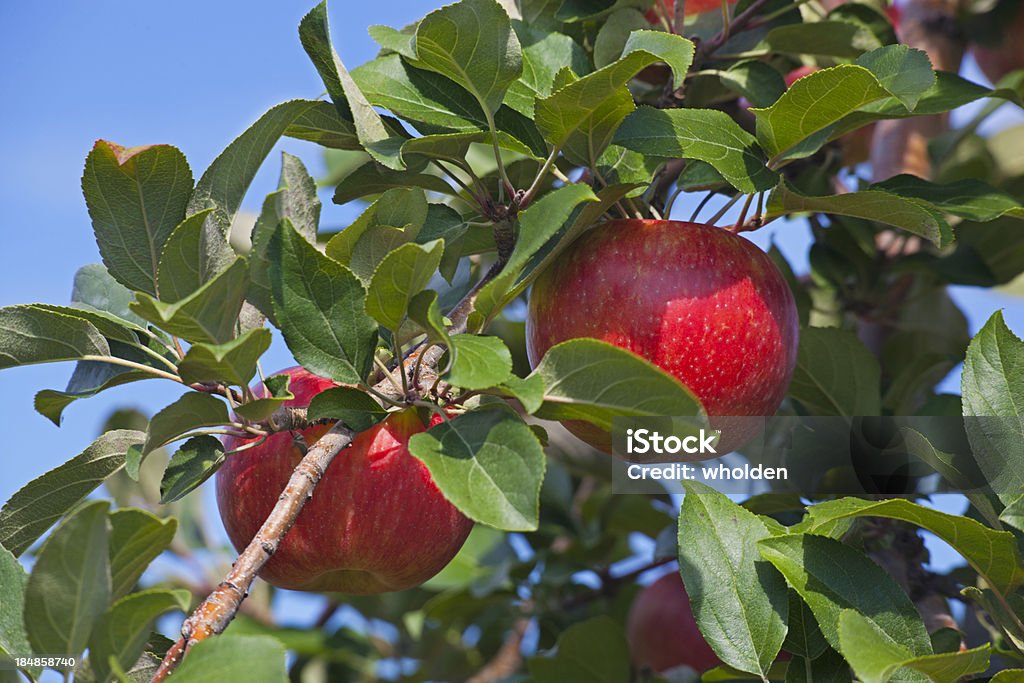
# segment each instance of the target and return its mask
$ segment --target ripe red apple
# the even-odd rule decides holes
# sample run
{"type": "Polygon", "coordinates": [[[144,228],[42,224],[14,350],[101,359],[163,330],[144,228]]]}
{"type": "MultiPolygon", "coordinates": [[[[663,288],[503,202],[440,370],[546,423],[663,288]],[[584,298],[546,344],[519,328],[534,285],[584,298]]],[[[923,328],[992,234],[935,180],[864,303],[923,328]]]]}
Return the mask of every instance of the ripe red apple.
{"type": "MultiPolygon", "coordinates": [[[[707,225],[673,221],[613,220],[591,230],[572,245],[535,281],[530,297],[526,329],[528,358],[535,367],[549,347],[572,338],[593,337],[636,353],[676,377],[698,397],[709,416],[768,416],[774,414],[784,397],[795,364],[798,335],[797,313],[791,290],[770,258],[751,242],[724,229],[707,225]]],[[[610,452],[610,435],[588,424],[568,423],[567,429],[594,446],[610,452]]],[[[719,454],[739,446],[752,436],[748,420],[730,434],[727,420],[711,421],[724,430],[719,454]]]]}
{"type": "MultiPolygon", "coordinates": [[[[419,585],[441,570],[462,546],[473,524],[441,494],[425,465],[410,454],[407,446],[410,436],[426,429],[414,410],[397,413],[355,437],[351,446],[337,455],[276,552],[259,574],[272,585],[297,590],[369,594],[402,590],[419,585]]],[[[218,507],[229,538],[239,551],[250,542],[276,503],[301,455],[288,432],[280,432],[269,437],[263,444],[229,455],[216,477],[218,507]]],[[[307,407],[313,396],[335,384],[296,366],[281,372],[291,376],[290,388],[295,397],[286,406],[307,407]]],[[[301,432],[307,444],[312,445],[330,426],[314,426],[301,432]]],[[[229,437],[224,440],[228,451],[252,441],[229,437]]],[[[262,386],[256,386],[253,393],[262,397],[262,386]]]]}
{"type": "Polygon", "coordinates": [[[1020,38],[1024,33],[1024,3],[1019,3],[1016,12],[1002,31],[1000,43],[992,45],[983,45],[977,44],[972,47],[972,51],[979,66],[990,82],[995,83],[1010,72],[1024,67],[1024,42],[1020,38]]]}
{"type": "Polygon", "coordinates": [[[640,591],[631,606],[627,619],[627,635],[634,664],[638,667],[648,667],[659,674],[684,665],[702,673],[722,663],[704,639],[695,621],[689,598],[679,573],[673,571],[640,591]]]}

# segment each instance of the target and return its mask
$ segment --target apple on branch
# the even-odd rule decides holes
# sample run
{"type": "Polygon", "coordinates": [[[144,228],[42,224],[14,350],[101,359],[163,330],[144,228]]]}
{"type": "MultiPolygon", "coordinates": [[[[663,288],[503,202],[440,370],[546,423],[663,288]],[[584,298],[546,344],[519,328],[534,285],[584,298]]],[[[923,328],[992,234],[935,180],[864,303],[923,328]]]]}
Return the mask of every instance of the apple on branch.
{"type": "MultiPolygon", "coordinates": [[[[395,413],[373,427],[356,435],[351,445],[331,462],[311,499],[304,506],[295,523],[259,575],[274,586],[296,590],[368,594],[402,590],[419,585],[440,571],[458,553],[474,524],[441,494],[425,465],[410,454],[407,443],[413,434],[426,430],[415,409],[395,413]]],[[[269,514],[303,454],[289,432],[277,432],[263,443],[230,455],[216,475],[217,500],[223,524],[234,546],[240,550],[246,547],[269,514]]],[[[281,372],[291,377],[290,389],[295,396],[286,407],[307,407],[313,396],[336,385],[297,366],[281,372]]],[[[315,425],[300,432],[307,445],[312,445],[331,425],[315,425]]],[[[230,451],[255,441],[226,437],[225,448],[230,451]]],[[[262,385],[252,388],[257,397],[263,396],[262,385]]],[[[430,427],[443,419],[435,414],[430,427]]]]}
{"type": "MultiPolygon", "coordinates": [[[[593,337],[636,353],[680,380],[698,397],[709,416],[771,416],[783,400],[796,362],[798,319],[792,292],[771,259],[747,239],[712,225],[672,221],[616,220],[588,231],[533,283],[527,318],[527,352],[534,367],[549,348],[570,338],[593,337]]],[[[723,430],[720,453],[739,447],[751,437],[751,420],[742,421],[730,431],[727,418],[711,423],[723,430]]],[[[584,441],[610,453],[610,435],[587,423],[570,422],[566,427],[584,441]]]]}

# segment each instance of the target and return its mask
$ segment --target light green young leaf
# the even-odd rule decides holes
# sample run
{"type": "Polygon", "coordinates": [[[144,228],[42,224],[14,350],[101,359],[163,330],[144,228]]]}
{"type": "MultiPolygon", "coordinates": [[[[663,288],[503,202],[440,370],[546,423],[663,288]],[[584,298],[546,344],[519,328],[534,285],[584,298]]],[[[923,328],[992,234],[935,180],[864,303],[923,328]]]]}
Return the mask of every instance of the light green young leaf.
{"type": "Polygon", "coordinates": [[[153,560],[168,548],[174,537],[177,527],[177,521],[174,517],[162,519],[151,513],[140,509],[130,508],[121,508],[109,514],[111,532],[109,545],[111,580],[111,595],[113,600],[117,600],[130,593],[145,570],[153,560]]]}
{"type": "Polygon", "coordinates": [[[339,420],[355,432],[364,431],[386,418],[388,414],[367,392],[349,387],[336,387],[321,392],[313,397],[307,410],[307,419],[316,420],[328,418],[339,420]]]}
{"type": "Polygon", "coordinates": [[[172,610],[187,611],[192,597],[188,591],[153,589],[129,595],[115,602],[97,622],[89,639],[89,661],[96,680],[102,682],[108,680],[112,673],[110,658],[115,659],[117,669],[128,670],[142,653],[153,624],[157,617],[172,610]]]}
{"type": "Polygon", "coordinates": [[[432,290],[426,290],[413,297],[409,304],[408,311],[409,319],[427,333],[429,339],[436,343],[447,345],[449,337],[444,317],[440,310],[437,293],[432,290]]]}
{"type": "Polygon", "coordinates": [[[137,293],[136,300],[130,307],[133,312],[170,334],[192,342],[225,343],[234,337],[248,282],[246,260],[237,257],[232,264],[185,298],[173,303],[159,301],[143,293],[137,293]]]}
{"type": "Polygon", "coordinates": [[[105,501],[94,501],[82,506],[59,525],[40,549],[25,589],[25,627],[34,652],[57,656],[78,657],[85,648],[91,630],[110,603],[111,583],[108,553],[109,525],[107,513],[110,504],[105,501]]]}
{"type": "Polygon", "coordinates": [[[192,174],[184,155],[171,145],[158,145],[128,148],[100,139],[87,157],[82,186],[100,252],[111,275],[128,288],[154,295],[158,294],[156,279],[161,249],[173,230],[184,217],[193,182],[192,174]]]}
{"type": "Polygon", "coordinates": [[[789,592],[781,575],[763,560],[758,550],[757,541],[773,535],[758,516],[733,502],[724,495],[699,482],[684,482],[686,491],[679,517],[679,566],[701,633],[722,661],[737,669],[766,677],[786,636],[789,605],[789,592]]]}
{"type": "MultiPolygon", "coordinates": [[[[325,249],[327,255],[343,265],[352,268],[353,261],[364,262],[372,262],[372,257],[361,256],[360,252],[370,249],[369,241],[363,243],[363,237],[378,227],[388,227],[401,230],[411,237],[416,237],[426,222],[429,215],[429,205],[422,189],[414,187],[408,188],[402,187],[387,190],[364,210],[356,220],[329,240],[325,249]]],[[[366,278],[372,275],[372,268],[366,278]]],[[[377,261],[373,261],[373,266],[377,266],[377,261]]]]}
{"type": "Polygon", "coordinates": [[[855,63],[866,68],[874,74],[881,85],[912,112],[920,99],[936,82],[936,76],[926,52],[900,44],[881,47],[861,55],[855,63]]]}
{"type": "MultiPolygon", "coordinates": [[[[556,74],[566,66],[580,76],[590,70],[589,59],[583,48],[570,36],[554,31],[543,30],[530,24],[518,20],[511,22],[521,43],[523,67],[521,77],[511,83],[505,97],[505,104],[528,118],[533,118],[536,98],[550,95],[554,86],[556,74]]],[[[612,61],[618,58],[622,47],[621,43],[612,61]]]]}
{"type": "Polygon", "coordinates": [[[176,680],[191,683],[222,683],[226,681],[245,681],[249,683],[287,683],[288,678],[285,666],[285,650],[279,639],[269,636],[222,635],[201,641],[195,645],[173,674],[176,680]]]}
{"type": "Polygon", "coordinates": [[[614,138],[615,144],[648,156],[696,159],[710,164],[731,184],[743,192],[754,192],[769,189],[777,183],[777,175],[766,167],[765,158],[754,137],[742,129],[727,115],[721,111],[706,109],[679,109],[665,110],[642,106],[623,122],[614,138]]]}
{"type": "Polygon", "coordinates": [[[391,330],[398,330],[408,311],[410,301],[425,288],[437,270],[445,247],[444,240],[438,239],[423,245],[412,243],[406,243],[391,251],[380,261],[371,278],[367,289],[366,302],[366,312],[383,326],[391,330]]]}
{"type": "Polygon", "coordinates": [[[167,504],[179,500],[199,486],[215,473],[223,463],[225,458],[224,446],[215,436],[201,435],[188,439],[172,456],[164,473],[160,488],[161,494],[160,503],[167,504]]]}
{"type": "Polygon", "coordinates": [[[789,388],[789,395],[800,402],[815,414],[853,416],[880,414],[880,390],[881,372],[877,359],[852,332],[836,328],[821,328],[809,327],[801,330],[796,367],[789,388]]]}
{"type": "Polygon", "coordinates": [[[499,407],[494,409],[469,412],[430,428],[427,432],[414,435],[409,442],[410,452],[427,466],[435,482],[447,499],[473,520],[499,529],[511,531],[531,531],[537,528],[539,516],[539,494],[545,468],[545,456],[536,435],[511,409],[499,407]]]}
{"type": "Polygon", "coordinates": [[[272,339],[271,331],[260,327],[244,333],[234,340],[218,345],[198,343],[192,345],[178,366],[180,376],[186,384],[210,382],[217,382],[241,386],[247,385],[249,381],[255,374],[257,361],[269,347],[272,339]]]}
{"type": "Polygon", "coordinates": [[[16,556],[21,555],[59,519],[80,502],[109,476],[123,467],[128,448],[144,443],[145,434],[132,430],[117,430],[104,433],[80,454],[28,483],[16,492],[0,509],[0,543],[16,556]]]}
{"type": "Polygon", "coordinates": [[[452,359],[448,373],[444,377],[446,381],[455,386],[472,390],[488,388],[503,383],[512,376],[512,358],[509,350],[500,338],[492,336],[481,336],[470,334],[455,334],[450,337],[449,346],[452,359]]]}
{"type": "Polygon", "coordinates": [[[223,425],[230,421],[227,406],[224,402],[209,394],[190,390],[175,401],[159,411],[151,418],[147,432],[146,442],[141,453],[145,455],[192,430],[204,427],[211,427],[223,425]]]}

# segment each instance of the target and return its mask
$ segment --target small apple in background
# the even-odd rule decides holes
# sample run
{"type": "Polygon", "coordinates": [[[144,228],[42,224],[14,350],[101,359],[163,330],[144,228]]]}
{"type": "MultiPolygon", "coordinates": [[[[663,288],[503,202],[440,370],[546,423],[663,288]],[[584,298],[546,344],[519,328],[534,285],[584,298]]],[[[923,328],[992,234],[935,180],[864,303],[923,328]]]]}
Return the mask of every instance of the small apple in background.
{"type": "Polygon", "coordinates": [[[990,82],[996,83],[1010,72],[1024,67],[1024,19],[1024,3],[1018,2],[1016,11],[1008,23],[1004,26],[998,43],[990,45],[974,44],[971,50],[980,68],[990,82]]]}
{"type": "MultiPolygon", "coordinates": [[[[716,10],[721,11],[721,0],[685,0],[684,13],[686,16],[690,16],[716,10]]],[[[675,7],[675,0],[654,0],[653,6],[647,11],[646,16],[649,22],[655,25],[662,25],[658,13],[658,8],[663,8],[668,15],[670,24],[674,15],[675,7]]],[[[734,5],[738,0],[728,0],[729,5],[734,5]]]]}
{"type": "MultiPolygon", "coordinates": [[[[673,221],[615,220],[591,229],[572,245],[535,281],[530,296],[526,328],[528,357],[534,368],[550,347],[572,338],[593,337],[634,352],[676,377],[696,395],[710,416],[771,416],[784,398],[796,361],[798,322],[794,299],[785,279],[768,256],[748,240],[716,226],[673,221]]],[[[570,422],[565,426],[578,437],[610,453],[610,435],[589,424],[570,422]]],[[[740,446],[753,435],[740,428],[730,433],[722,420],[723,435],[719,454],[740,446]]]]}
{"type": "Polygon", "coordinates": [[[721,664],[720,660],[704,639],[696,623],[691,608],[690,601],[678,570],[662,577],[639,592],[631,606],[627,619],[627,635],[633,662],[638,667],[647,667],[659,674],[684,665],[702,673],[721,664]]]}
{"type": "MultiPolygon", "coordinates": [[[[385,421],[357,435],[349,448],[337,455],[276,552],[259,574],[274,586],[297,590],[368,594],[402,590],[419,585],[441,570],[460,549],[474,524],[444,498],[424,464],[410,454],[407,446],[410,436],[426,429],[415,411],[409,410],[389,416],[385,421]]],[[[240,552],[251,540],[273,508],[302,454],[287,431],[272,435],[260,445],[230,455],[215,477],[218,506],[228,536],[240,552]]],[[[297,366],[281,372],[291,377],[290,390],[296,397],[285,405],[306,408],[314,395],[336,385],[297,366]]],[[[307,445],[311,445],[330,428],[320,424],[301,431],[307,445]]],[[[231,450],[253,441],[227,437],[224,449],[231,450]]],[[[264,395],[261,385],[252,388],[257,397],[264,395]]],[[[431,425],[442,419],[436,415],[431,425]]]]}

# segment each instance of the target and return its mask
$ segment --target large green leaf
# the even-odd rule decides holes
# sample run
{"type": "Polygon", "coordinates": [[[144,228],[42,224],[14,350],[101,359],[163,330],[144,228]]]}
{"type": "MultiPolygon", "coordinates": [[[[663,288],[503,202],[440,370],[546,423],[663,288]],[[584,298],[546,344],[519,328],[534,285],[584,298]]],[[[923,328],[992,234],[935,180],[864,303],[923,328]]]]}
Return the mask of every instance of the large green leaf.
{"type": "Polygon", "coordinates": [[[946,246],[954,240],[952,230],[940,211],[925,202],[878,189],[872,189],[827,196],[807,196],[800,193],[785,180],[771,193],[767,208],[769,218],[800,212],[816,212],[855,217],[879,222],[906,230],[929,240],[938,246],[946,246]]]}
{"type": "Polygon", "coordinates": [[[200,435],[188,439],[173,455],[167,465],[161,483],[161,503],[165,504],[179,500],[203,483],[218,470],[225,460],[224,446],[219,439],[209,435],[200,435]]]}
{"type": "Polygon", "coordinates": [[[0,602],[0,662],[6,654],[28,655],[31,651],[23,621],[25,587],[28,577],[24,569],[13,554],[4,547],[0,547],[0,594],[4,598],[0,602]]]}
{"type": "Polygon", "coordinates": [[[183,590],[174,591],[159,589],[154,589],[133,594],[116,601],[97,622],[89,639],[89,662],[97,681],[106,681],[112,674],[111,657],[119,670],[128,670],[142,653],[150,633],[153,622],[161,615],[172,610],[187,611],[191,597],[190,592],[183,590]]]}
{"type": "Polygon", "coordinates": [[[149,423],[143,454],[147,454],[192,430],[204,427],[211,427],[223,425],[230,421],[227,406],[224,402],[210,394],[194,391],[188,391],[175,401],[159,411],[152,417],[149,423]]]}
{"type": "Polygon", "coordinates": [[[109,502],[95,501],[83,506],[61,523],[40,549],[25,589],[25,626],[34,652],[57,656],[78,657],[85,648],[91,630],[110,603],[111,582],[108,552],[109,529],[108,514],[109,502]]]}
{"type": "Polygon", "coordinates": [[[769,529],[758,516],[733,502],[724,495],[699,482],[684,482],[686,491],[679,517],[679,566],[700,632],[723,662],[737,669],[766,677],[787,634],[789,594],[785,581],[759,554],[757,542],[772,535],[769,529]]]}
{"type": "Polygon", "coordinates": [[[184,217],[193,183],[192,173],[183,154],[173,146],[161,145],[128,148],[100,139],[87,157],[82,186],[100,252],[111,275],[130,289],[157,295],[157,270],[163,245],[174,229],[184,217]]]}
{"type": "MultiPolygon", "coordinates": [[[[546,31],[521,21],[513,21],[513,26],[520,40],[523,66],[521,77],[511,83],[505,97],[506,104],[523,115],[532,119],[536,97],[545,97],[551,94],[557,72],[568,66],[576,75],[582,75],[589,71],[589,60],[585,51],[572,37],[555,31],[546,31]]],[[[613,58],[617,59],[621,51],[621,45],[613,58]]]]}
{"type": "Polygon", "coordinates": [[[133,588],[151,561],[170,546],[177,528],[177,521],[173,518],[162,519],[146,511],[133,508],[122,508],[110,513],[111,533],[109,547],[110,553],[111,593],[112,599],[117,600],[128,594],[133,588]]]}
{"type": "Polygon", "coordinates": [[[331,44],[327,14],[327,4],[325,0],[310,11],[300,22],[299,31],[300,39],[307,54],[318,70],[331,98],[340,110],[349,109],[360,144],[375,160],[393,169],[399,169],[403,167],[398,151],[403,138],[392,134],[377,111],[372,107],[338,57],[331,44]]]}
{"type": "Polygon", "coordinates": [[[889,641],[901,644],[915,656],[933,653],[929,636],[913,603],[887,572],[862,553],[836,540],[811,534],[792,534],[784,536],[768,538],[759,542],[761,554],[781,572],[790,586],[797,591],[811,609],[825,637],[833,648],[840,649],[839,620],[843,609],[854,609],[871,621],[889,641]]]}
{"type": "Polygon", "coordinates": [[[499,337],[468,334],[454,334],[449,339],[449,344],[453,357],[450,368],[444,379],[453,385],[471,390],[488,388],[503,383],[512,376],[512,356],[508,348],[499,337]]]}
{"type": "Polygon", "coordinates": [[[136,300],[131,306],[132,311],[168,333],[191,342],[225,343],[234,337],[248,282],[246,260],[239,257],[227,268],[212,278],[191,294],[173,304],[159,301],[141,292],[136,294],[136,300]]]}
{"type": "Polygon", "coordinates": [[[545,468],[545,456],[536,435],[511,409],[500,407],[494,409],[473,411],[436,425],[424,433],[414,435],[409,442],[410,452],[425,463],[442,494],[469,518],[496,528],[511,531],[530,531],[538,528],[539,494],[545,468]]]}
{"type": "Polygon", "coordinates": [[[226,681],[245,681],[249,683],[287,683],[288,679],[285,667],[285,649],[279,640],[270,636],[223,635],[201,641],[191,648],[188,655],[174,672],[174,679],[194,683],[222,683],[226,681]]]}
{"type": "Polygon", "coordinates": [[[378,194],[390,189],[399,188],[421,188],[432,192],[451,195],[457,194],[451,185],[442,178],[435,175],[411,171],[395,171],[373,161],[369,161],[344,177],[336,189],[332,199],[335,204],[344,204],[356,199],[378,194]]]}
{"type": "Polygon", "coordinates": [[[588,120],[605,101],[618,95],[623,87],[642,69],[656,62],[664,61],[673,69],[676,87],[680,86],[692,61],[694,48],[691,42],[676,35],[644,30],[632,33],[623,50],[623,57],[609,65],[568,84],[536,102],[535,122],[547,141],[556,148],[562,148],[577,129],[588,120]]]}
{"type": "Polygon", "coordinates": [[[316,394],[312,399],[307,410],[307,419],[314,420],[330,418],[339,420],[355,432],[364,431],[386,418],[388,414],[367,392],[349,387],[334,387],[316,394]]]}
{"type": "Polygon", "coordinates": [[[373,234],[379,228],[389,228],[401,230],[409,237],[416,237],[425,224],[429,215],[429,205],[422,189],[413,187],[388,189],[363,211],[356,220],[329,240],[325,249],[328,256],[351,269],[363,280],[369,280],[380,259],[373,244],[373,234]]]}
{"type": "Polygon", "coordinates": [[[986,222],[994,220],[1005,215],[1024,220],[1024,206],[1011,196],[979,180],[967,178],[944,184],[933,183],[913,175],[901,174],[870,186],[873,189],[880,189],[904,197],[916,199],[926,203],[938,210],[969,220],[986,222]]]}
{"type": "Polygon", "coordinates": [[[875,75],[882,87],[909,109],[913,110],[922,97],[936,82],[936,76],[926,52],[900,44],[886,46],[863,54],[856,60],[856,64],[865,67],[875,75]]]}
{"type": "Polygon", "coordinates": [[[220,345],[201,343],[193,344],[179,364],[178,369],[180,375],[185,384],[211,382],[219,382],[231,385],[245,386],[254,375],[259,358],[269,348],[272,338],[271,331],[260,327],[244,333],[235,339],[220,345]]]}
{"type": "Polygon", "coordinates": [[[397,330],[406,316],[410,301],[425,288],[438,268],[445,246],[444,241],[439,239],[423,245],[412,243],[406,243],[391,251],[380,261],[369,282],[366,298],[366,312],[387,329],[397,330]]]}
{"type": "Polygon", "coordinates": [[[284,219],[278,227],[270,243],[270,273],[274,310],[287,345],[300,363],[310,371],[341,383],[356,384],[364,380],[372,365],[378,325],[365,311],[365,291],[359,279],[348,269],[320,252],[294,229],[288,219],[284,219]]]}
{"type": "Polygon", "coordinates": [[[495,0],[462,0],[430,13],[419,22],[415,35],[414,44],[419,65],[446,76],[470,92],[487,114],[493,114],[501,104],[511,83],[520,77],[523,67],[520,43],[505,9],[495,0]]]}
{"type": "Polygon", "coordinates": [[[187,218],[175,228],[163,246],[157,271],[157,282],[160,299],[167,302],[176,302],[190,295],[230,265],[235,260],[235,254],[228,242],[226,234],[212,218],[212,209],[206,209],[187,218]]]}
{"type": "Polygon", "coordinates": [[[82,267],[76,272],[73,282],[71,301],[74,306],[91,310],[103,311],[113,315],[120,319],[136,325],[141,329],[145,329],[145,321],[130,312],[129,305],[134,298],[132,291],[114,279],[103,264],[89,264],[82,267]]]}
{"type": "Polygon", "coordinates": [[[93,324],[84,319],[34,306],[20,305],[0,308],[0,369],[30,364],[81,359],[88,356],[110,356],[110,349],[106,339],[93,324]]]}
{"type": "Polygon", "coordinates": [[[142,432],[131,430],[116,430],[104,433],[79,455],[28,483],[16,492],[0,509],[0,543],[17,556],[21,554],[60,518],[81,501],[107,478],[122,467],[129,448],[143,444],[145,436],[142,432]]]}
{"type": "Polygon", "coordinates": [[[731,184],[743,192],[754,192],[769,189],[777,183],[777,175],[765,166],[765,157],[753,136],[745,131],[724,112],[707,109],[676,109],[668,110],[642,107],[624,120],[615,137],[615,144],[653,157],[696,159],[710,164],[731,184]]]}
{"type": "Polygon", "coordinates": [[[587,681],[591,683],[619,683],[630,680],[629,655],[629,646],[621,626],[609,616],[599,616],[570,626],[559,636],[557,648],[547,656],[536,656],[529,659],[528,667],[533,680],[537,683],[562,683],[570,681],[587,681]]]}
{"type": "Polygon", "coordinates": [[[810,328],[801,329],[796,367],[789,388],[789,395],[817,415],[840,415],[847,416],[878,415],[880,411],[880,368],[877,360],[852,332],[836,328],[810,328]]]}
{"type": "Polygon", "coordinates": [[[533,372],[543,378],[545,385],[544,402],[535,414],[543,419],[558,420],[585,420],[607,431],[611,431],[613,418],[617,416],[704,416],[703,409],[696,397],[676,379],[637,355],[596,339],[581,338],[567,341],[551,347],[533,372]],[[620,378],[612,382],[608,378],[620,378]]]}
{"type": "Polygon", "coordinates": [[[872,501],[855,498],[844,498],[818,503],[807,508],[807,516],[792,530],[807,533],[819,533],[819,529],[831,527],[837,520],[858,517],[884,517],[908,522],[929,531],[953,547],[991,586],[1004,593],[1010,592],[1024,581],[1024,566],[1013,534],[991,529],[971,518],[943,513],[903,499],[872,501]]]}
{"type": "Polygon", "coordinates": [[[962,375],[963,408],[968,436],[977,461],[996,495],[1007,506],[1024,492],[1024,454],[1021,449],[1024,442],[1024,342],[1007,327],[1001,312],[995,312],[971,342],[968,348],[962,375]]]}

